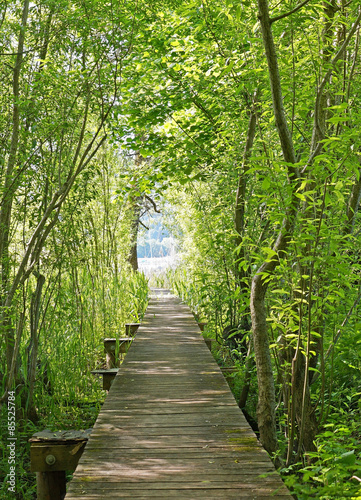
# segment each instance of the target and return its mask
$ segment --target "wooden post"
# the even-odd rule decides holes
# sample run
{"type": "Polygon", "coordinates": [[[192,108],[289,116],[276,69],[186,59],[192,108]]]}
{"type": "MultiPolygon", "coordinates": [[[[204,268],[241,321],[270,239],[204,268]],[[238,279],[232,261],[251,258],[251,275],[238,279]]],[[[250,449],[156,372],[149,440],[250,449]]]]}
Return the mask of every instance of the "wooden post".
{"type": "Polygon", "coordinates": [[[65,498],[66,490],[66,475],[65,471],[51,471],[47,472],[36,472],[37,490],[37,500],[62,500],[65,498]]]}
{"type": "Polygon", "coordinates": [[[203,332],[208,323],[206,322],[198,322],[198,325],[201,331],[203,332]]]}
{"type": "Polygon", "coordinates": [[[204,338],[204,340],[206,344],[210,351],[212,351],[212,344],[217,341],[216,340],[211,338],[204,338]]]}
{"type": "Polygon", "coordinates": [[[66,492],[66,475],[65,471],[74,471],[82,454],[91,431],[91,428],[86,431],[58,431],[53,433],[48,430],[36,433],[29,441],[31,446],[30,449],[31,471],[36,472],[37,486],[37,500],[63,500],[66,492]]]}
{"type": "Polygon", "coordinates": [[[103,390],[109,390],[114,379],[118,371],[118,368],[113,368],[109,369],[100,369],[92,370],[91,373],[95,375],[102,375],[103,381],[103,390]]]}
{"type": "Polygon", "coordinates": [[[115,354],[116,348],[116,339],[114,338],[105,338],[104,341],[104,345],[106,356],[106,367],[109,369],[115,368],[119,367],[119,359],[116,360],[115,354]]]}
{"type": "MultiPolygon", "coordinates": [[[[104,346],[106,354],[106,365],[107,369],[118,368],[120,364],[119,358],[116,355],[116,351],[117,339],[113,338],[104,338],[104,346]]],[[[118,338],[119,354],[125,354],[127,351],[133,339],[132,337],[118,338]]]]}

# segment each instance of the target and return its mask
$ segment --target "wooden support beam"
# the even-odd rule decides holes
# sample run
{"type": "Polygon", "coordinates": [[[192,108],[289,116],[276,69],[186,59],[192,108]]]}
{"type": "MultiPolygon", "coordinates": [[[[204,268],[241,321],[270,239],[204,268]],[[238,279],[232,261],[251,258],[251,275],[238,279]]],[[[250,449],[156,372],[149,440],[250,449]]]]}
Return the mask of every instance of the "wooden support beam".
{"type": "Polygon", "coordinates": [[[66,475],[65,471],[55,471],[51,472],[36,472],[37,492],[37,500],[62,500],[65,498],[66,490],[66,475]]]}
{"type": "Polygon", "coordinates": [[[126,323],[125,325],[126,335],[129,336],[133,337],[137,332],[138,329],[140,325],[140,323],[126,323]]]}
{"type": "Polygon", "coordinates": [[[120,362],[119,358],[116,354],[124,354],[126,353],[130,345],[133,340],[133,337],[126,337],[117,339],[115,338],[104,338],[104,345],[106,356],[106,365],[108,369],[115,368],[119,368],[120,362]],[[118,343],[118,353],[117,352],[117,341],[118,343]]]}
{"type": "Polygon", "coordinates": [[[113,368],[109,369],[100,369],[92,370],[91,373],[95,375],[102,375],[103,385],[103,390],[109,390],[114,379],[118,371],[118,368],[113,368]]]}
{"type": "Polygon", "coordinates": [[[216,340],[211,338],[204,338],[204,340],[206,344],[210,351],[212,351],[212,344],[216,342],[216,340]]]}
{"type": "Polygon", "coordinates": [[[58,431],[53,433],[48,430],[36,433],[29,441],[30,445],[31,472],[36,472],[37,486],[37,500],[63,500],[66,492],[66,476],[65,471],[74,471],[82,454],[91,431],[91,429],[84,431],[58,431]]]}
{"type": "Polygon", "coordinates": [[[201,331],[203,332],[208,323],[206,322],[198,322],[198,325],[201,331]]]}

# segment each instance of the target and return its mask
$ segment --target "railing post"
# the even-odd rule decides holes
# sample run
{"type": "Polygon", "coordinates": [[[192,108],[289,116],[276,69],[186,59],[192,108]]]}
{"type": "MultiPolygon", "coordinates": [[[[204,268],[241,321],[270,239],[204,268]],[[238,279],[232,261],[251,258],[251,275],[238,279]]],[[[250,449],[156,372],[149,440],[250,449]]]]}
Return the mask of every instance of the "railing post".
{"type": "Polygon", "coordinates": [[[30,445],[31,472],[36,472],[37,488],[37,500],[63,500],[66,492],[66,475],[65,471],[74,471],[82,454],[91,431],[91,428],[86,431],[58,431],[53,433],[48,430],[36,433],[29,441],[30,445]]]}
{"type": "Polygon", "coordinates": [[[66,475],[65,471],[49,471],[45,472],[36,472],[37,490],[37,500],[62,500],[65,498],[66,490],[66,475]]]}
{"type": "Polygon", "coordinates": [[[116,359],[115,355],[116,347],[116,339],[114,338],[105,338],[104,341],[104,345],[106,356],[106,366],[108,369],[115,368],[119,367],[119,359],[116,359]]]}

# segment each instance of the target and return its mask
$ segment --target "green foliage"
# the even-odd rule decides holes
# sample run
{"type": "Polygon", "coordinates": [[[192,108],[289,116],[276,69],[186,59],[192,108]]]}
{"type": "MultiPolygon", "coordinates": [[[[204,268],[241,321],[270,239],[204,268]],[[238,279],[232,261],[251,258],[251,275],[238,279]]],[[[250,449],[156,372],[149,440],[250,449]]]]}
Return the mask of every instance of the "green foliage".
{"type": "MultiPolygon", "coordinates": [[[[94,424],[105,396],[98,394],[96,400],[89,399],[83,396],[82,400],[68,401],[61,399],[59,401],[48,395],[42,396],[41,405],[40,420],[36,426],[29,420],[23,420],[19,414],[16,423],[16,495],[13,497],[23,500],[36,500],[36,477],[34,473],[30,472],[30,445],[29,440],[36,431],[47,429],[55,431],[60,430],[84,430],[92,427],[94,424]]],[[[6,474],[9,469],[8,459],[9,455],[6,445],[9,436],[7,426],[3,425],[0,428],[0,477],[1,481],[0,494],[0,500],[7,500],[10,498],[8,489],[8,485],[5,480],[6,474]]],[[[2,406],[0,417],[3,423],[7,422],[7,406],[2,406]]],[[[20,408],[21,403],[19,391],[16,400],[16,407],[20,408]]],[[[78,382],[74,377],[74,383],[78,382]]]]}
{"type": "Polygon", "coordinates": [[[286,484],[299,500],[304,500],[310,498],[328,499],[333,498],[337,499],[358,498],[360,494],[360,480],[361,463],[360,456],[361,450],[358,437],[360,430],[360,418],[359,409],[355,410],[351,404],[346,411],[335,408],[329,419],[329,423],[325,427],[323,432],[317,436],[317,452],[308,454],[309,465],[296,464],[289,468],[281,470],[286,484]]]}
{"type": "MultiPolygon", "coordinates": [[[[17,420],[16,445],[16,480],[17,484],[16,491],[16,496],[12,497],[27,500],[32,500],[36,498],[36,484],[35,475],[30,472],[30,445],[28,441],[31,436],[37,430],[31,421],[23,422],[17,420]]],[[[9,468],[8,460],[9,456],[8,450],[6,446],[8,442],[8,430],[4,423],[0,428],[0,472],[0,478],[1,482],[0,491],[0,500],[6,500],[10,497],[6,480],[6,475],[9,468]]],[[[7,422],[7,407],[3,406],[0,410],[0,418],[2,423],[7,422]]]]}
{"type": "MultiPolygon", "coordinates": [[[[285,476],[299,498],[357,498],[358,485],[350,477],[359,475],[359,447],[355,437],[359,431],[360,327],[358,320],[360,293],[360,111],[359,34],[357,30],[337,63],[332,62],[358,14],[358,2],[307,4],[289,16],[296,3],[288,1],[272,5],[272,28],[278,59],[283,104],[297,161],[292,167],[300,174],[297,180],[291,177],[277,129],[266,58],[255,1],[177,1],[134,3],[63,0],[59,2],[31,3],[26,29],[19,30],[24,2],[5,3],[0,22],[0,191],[1,327],[0,346],[8,358],[0,360],[1,385],[4,390],[17,338],[19,349],[15,373],[20,408],[26,412],[34,406],[42,422],[62,423],[57,407],[69,414],[68,402],[101,399],[97,381],[89,377],[90,370],[103,362],[102,338],[124,335],[124,322],[140,320],[146,306],[148,289],[145,277],[131,272],[127,263],[137,203],[148,195],[164,196],[172,207],[168,214],[169,227],[180,246],[180,267],[154,279],[157,285],[168,284],[191,306],[197,319],[208,321],[208,335],[220,339],[228,325],[240,329],[250,342],[250,285],[258,270],[268,288],[264,299],[276,389],[279,456],[287,461],[285,476]],[[310,415],[317,429],[316,448],[303,457],[302,428],[310,415]],[[257,121],[252,149],[246,152],[249,118],[254,114],[257,121]],[[46,278],[39,302],[35,302],[39,276],[46,278]],[[284,246],[275,250],[275,241],[287,233],[284,246]],[[242,223],[235,228],[235,198],[242,223]],[[39,362],[35,382],[32,372],[34,360],[39,362]],[[23,34],[25,53],[17,51],[23,34]],[[38,323],[33,318],[38,303],[38,323]]],[[[221,364],[239,363],[239,373],[231,381],[237,398],[248,376],[251,381],[250,407],[254,416],[257,396],[254,365],[245,367],[244,354],[220,345],[214,352],[221,364]]],[[[69,418],[73,425],[80,426],[81,411],[69,418]]]]}

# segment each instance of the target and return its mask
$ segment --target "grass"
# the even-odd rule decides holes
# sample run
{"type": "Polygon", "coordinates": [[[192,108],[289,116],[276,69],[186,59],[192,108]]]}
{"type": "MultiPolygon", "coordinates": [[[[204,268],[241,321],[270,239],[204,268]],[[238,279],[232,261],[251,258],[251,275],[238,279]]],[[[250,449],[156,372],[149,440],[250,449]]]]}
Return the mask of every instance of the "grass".
{"type": "MultiPolygon", "coordinates": [[[[15,434],[16,440],[16,494],[9,493],[6,478],[10,466],[8,462],[10,458],[9,451],[6,445],[9,435],[7,427],[7,405],[2,406],[0,415],[2,424],[0,430],[0,440],[2,444],[0,460],[0,478],[1,482],[0,495],[0,500],[8,500],[12,498],[19,500],[36,500],[36,474],[30,471],[30,446],[29,439],[37,432],[46,429],[53,431],[74,429],[81,430],[93,427],[105,395],[99,388],[97,400],[90,401],[85,398],[76,400],[55,400],[49,396],[45,397],[42,401],[43,407],[38,409],[39,422],[35,425],[29,420],[17,417],[15,434]]],[[[18,396],[17,407],[20,403],[18,396]]]]}
{"type": "Polygon", "coordinates": [[[34,433],[46,429],[53,431],[62,430],[83,430],[93,427],[105,397],[101,379],[92,375],[90,371],[104,363],[105,358],[103,338],[113,336],[120,337],[125,336],[125,323],[140,321],[147,307],[148,295],[148,283],[142,274],[131,274],[127,279],[124,275],[108,293],[113,293],[113,300],[103,300],[96,289],[83,291],[82,321],[76,316],[79,312],[75,306],[76,300],[70,300],[72,292],[70,288],[66,290],[64,285],[60,293],[68,298],[52,308],[43,322],[43,329],[40,333],[37,374],[34,395],[34,406],[37,412],[31,419],[25,419],[23,409],[27,407],[27,344],[25,339],[20,351],[21,367],[18,376],[21,381],[15,389],[16,399],[15,461],[16,465],[16,493],[9,492],[8,475],[10,471],[10,450],[7,445],[9,441],[8,410],[6,403],[0,407],[1,424],[0,429],[0,500],[31,500],[36,498],[36,475],[30,471],[30,447],[29,440],[34,433]],[[97,313],[94,317],[92,308],[85,305],[94,301],[98,304],[97,313]],[[87,300],[87,294],[93,298],[87,300]]]}

